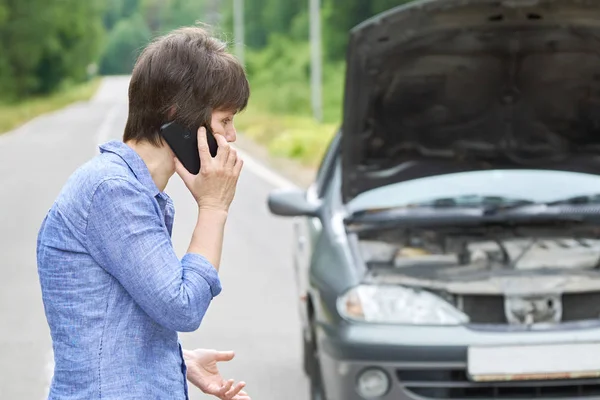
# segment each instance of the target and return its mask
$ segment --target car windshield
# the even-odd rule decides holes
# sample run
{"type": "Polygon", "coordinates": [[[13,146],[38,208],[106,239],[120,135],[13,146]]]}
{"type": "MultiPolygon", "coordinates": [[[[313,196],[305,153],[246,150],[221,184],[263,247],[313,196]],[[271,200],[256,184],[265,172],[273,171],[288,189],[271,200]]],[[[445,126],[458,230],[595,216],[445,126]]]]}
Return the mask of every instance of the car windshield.
{"type": "Polygon", "coordinates": [[[459,206],[513,205],[552,202],[580,196],[588,196],[600,192],[600,176],[589,174],[560,171],[534,170],[487,170],[448,174],[407,181],[385,186],[363,193],[347,204],[350,213],[368,210],[415,206],[459,206]]]}

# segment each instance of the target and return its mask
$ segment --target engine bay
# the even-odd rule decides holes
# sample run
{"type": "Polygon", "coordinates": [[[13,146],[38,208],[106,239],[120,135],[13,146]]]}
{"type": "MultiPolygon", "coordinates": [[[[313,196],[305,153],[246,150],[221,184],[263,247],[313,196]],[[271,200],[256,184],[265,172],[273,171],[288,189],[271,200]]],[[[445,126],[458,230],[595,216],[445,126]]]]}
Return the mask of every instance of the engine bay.
{"type": "Polygon", "coordinates": [[[372,230],[355,234],[356,249],[368,268],[364,283],[381,284],[397,284],[431,291],[466,313],[474,323],[522,324],[556,323],[568,321],[596,320],[600,319],[600,241],[595,228],[577,232],[567,229],[520,230],[510,229],[478,231],[454,231],[447,229],[404,230],[400,229],[372,230]]]}

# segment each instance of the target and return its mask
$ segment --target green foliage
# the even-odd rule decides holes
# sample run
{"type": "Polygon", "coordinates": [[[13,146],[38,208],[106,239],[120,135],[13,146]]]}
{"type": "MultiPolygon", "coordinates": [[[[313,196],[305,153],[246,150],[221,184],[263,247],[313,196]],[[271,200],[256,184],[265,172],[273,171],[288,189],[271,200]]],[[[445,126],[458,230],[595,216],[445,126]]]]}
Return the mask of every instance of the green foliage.
{"type": "MultiPolygon", "coordinates": [[[[275,154],[301,159],[309,165],[318,160],[321,149],[327,143],[341,119],[345,56],[349,29],[376,14],[404,3],[409,0],[322,0],[322,39],[324,59],[323,72],[323,105],[324,123],[318,124],[312,117],[310,75],[309,12],[309,0],[294,1],[284,0],[244,0],[244,18],[246,65],[251,86],[250,108],[240,116],[240,129],[254,138],[268,145],[275,154]]],[[[103,73],[130,73],[138,50],[152,37],[182,26],[188,26],[200,21],[210,23],[219,0],[107,0],[109,4],[104,19],[104,25],[111,29],[101,65],[103,73]]],[[[233,38],[233,0],[221,0],[219,27],[213,26],[215,31],[220,30],[228,38],[233,38]]]]}
{"type": "Polygon", "coordinates": [[[0,134],[4,133],[16,128],[27,121],[39,115],[51,112],[58,110],[75,102],[83,101],[87,101],[94,95],[98,88],[101,80],[97,77],[93,79],[80,84],[74,85],[65,84],[58,90],[50,95],[36,96],[27,99],[13,104],[0,104],[0,134]]]}
{"type": "Polygon", "coordinates": [[[141,49],[154,37],[163,34],[180,27],[194,25],[206,16],[206,9],[205,2],[201,0],[111,0],[107,8],[104,19],[105,26],[110,29],[107,42],[100,63],[100,74],[130,74],[141,49]]]}
{"type": "MultiPolygon", "coordinates": [[[[270,43],[269,39],[272,34],[280,34],[296,40],[308,40],[308,27],[309,23],[308,12],[308,0],[297,1],[281,0],[245,0],[245,44],[251,49],[262,49],[270,43]]],[[[328,60],[340,60],[344,58],[349,30],[358,24],[374,15],[411,1],[412,0],[321,0],[322,6],[322,24],[324,52],[328,60]]],[[[232,9],[233,1],[226,1],[223,8],[224,20],[223,28],[228,32],[233,32],[232,9]]]]}
{"type": "Polygon", "coordinates": [[[264,106],[275,112],[286,113],[296,113],[301,114],[310,112],[310,101],[309,94],[305,88],[308,84],[309,74],[309,50],[307,42],[294,42],[284,36],[272,35],[269,45],[264,50],[247,54],[247,71],[251,78],[252,90],[258,96],[264,92],[264,106]]]}
{"type": "Polygon", "coordinates": [[[130,73],[141,50],[148,42],[151,38],[151,33],[144,20],[140,14],[136,14],[128,18],[119,21],[110,33],[100,65],[100,73],[104,75],[119,74],[125,74],[130,73]]]}
{"type": "MultiPolygon", "coordinates": [[[[308,1],[262,0],[245,0],[245,37],[247,69],[252,88],[251,102],[257,105],[263,111],[281,115],[287,114],[311,116],[309,27],[308,1]]],[[[339,122],[341,114],[344,78],[344,63],[349,30],[361,22],[378,13],[392,8],[406,2],[408,0],[322,0],[322,41],[324,57],[323,74],[323,97],[324,119],[326,123],[339,122]]],[[[232,1],[224,9],[225,18],[224,29],[232,35],[232,1]]]]}
{"type": "Polygon", "coordinates": [[[308,1],[292,1],[270,0],[264,0],[265,4],[265,8],[262,9],[261,22],[263,27],[268,27],[267,34],[289,34],[290,25],[291,25],[296,16],[303,12],[308,12],[308,1]]]}
{"type": "Polygon", "coordinates": [[[106,0],[106,6],[103,20],[104,26],[108,32],[116,25],[119,20],[128,18],[138,11],[139,7],[139,0],[106,0]]]}
{"type": "Polygon", "coordinates": [[[97,59],[103,36],[102,19],[103,15],[102,0],[63,0],[59,1],[37,0],[20,1],[14,0],[0,0],[0,72],[0,99],[5,102],[39,94],[49,93],[58,89],[66,82],[81,82],[87,78],[88,66],[97,59]]]}
{"type": "Polygon", "coordinates": [[[180,27],[192,25],[202,19],[202,17],[206,16],[205,2],[197,0],[193,1],[189,0],[171,0],[167,7],[163,10],[158,30],[161,34],[180,27]]]}
{"type": "Polygon", "coordinates": [[[333,60],[339,60],[345,57],[349,31],[354,27],[369,18],[382,12],[411,1],[411,0],[323,0],[323,36],[326,58],[333,60]]]}
{"type": "MultiPolygon", "coordinates": [[[[325,148],[341,121],[342,105],[345,74],[345,57],[349,30],[374,15],[400,5],[409,0],[322,0],[323,64],[323,123],[317,123],[312,117],[310,79],[310,58],[308,1],[292,2],[281,0],[246,0],[246,4],[252,3],[253,9],[246,8],[245,21],[246,26],[247,68],[252,90],[249,109],[239,117],[238,126],[245,134],[267,146],[273,155],[297,159],[306,165],[313,167],[317,165],[325,148]],[[261,12],[268,4],[268,12],[261,12]],[[275,7],[275,2],[279,6],[287,10],[275,7]]],[[[232,32],[231,10],[227,8],[225,28],[232,32]]]]}
{"type": "MultiPolygon", "coordinates": [[[[267,43],[271,29],[265,29],[263,22],[263,14],[268,0],[244,0],[244,22],[245,44],[249,49],[259,49],[264,47],[267,43]]],[[[222,29],[229,33],[233,33],[233,12],[232,7],[233,1],[228,1],[228,4],[222,7],[223,19],[222,29]]]]}
{"type": "MultiPolygon", "coordinates": [[[[251,85],[251,102],[258,104],[263,110],[278,114],[289,114],[310,116],[312,113],[310,87],[310,51],[308,41],[296,41],[281,35],[272,35],[268,46],[258,51],[250,51],[247,55],[247,70],[251,85]]],[[[339,62],[325,64],[323,75],[323,92],[324,120],[329,121],[338,121],[340,116],[342,91],[344,74],[343,63],[339,62]]]]}

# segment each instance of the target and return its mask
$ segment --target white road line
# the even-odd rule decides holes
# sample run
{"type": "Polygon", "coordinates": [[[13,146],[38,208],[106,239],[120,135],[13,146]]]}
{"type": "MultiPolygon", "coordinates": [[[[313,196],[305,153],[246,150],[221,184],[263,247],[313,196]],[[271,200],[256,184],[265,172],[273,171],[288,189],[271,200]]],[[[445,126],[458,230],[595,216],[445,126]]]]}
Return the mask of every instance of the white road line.
{"type": "Polygon", "coordinates": [[[240,148],[234,147],[244,162],[243,168],[246,168],[252,172],[252,173],[268,183],[279,188],[294,188],[298,186],[286,178],[268,168],[246,153],[239,149],[240,148]]]}
{"type": "MultiPolygon", "coordinates": [[[[243,151],[236,147],[236,151],[244,159],[244,167],[263,180],[272,185],[279,188],[293,188],[298,186],[286,178],[268,168],[253,158],[243,151]]],[[[122,103],[115,103],[108,111],[99,128],[96,135],[96,140],[98,144],[102,144],[108,140],[113,129],[120,108],[124,106],[122,103]]],[[[48,394],[54,371],[54,359],[53,354],[51,351],[48,356],[48,360],[45,367],[45,377],[47,381],[46,393],[43,399],[47,399],[48,394]]]]}
{"type": "MultiPolygon", "coordinates": [[[[252,157],[245,152],[236,147],[238,153],[244,161],[244,167],[271,185],[281,188],[290,188],[297,187],[297,185],[268,168],[252,157]]],[[[108,112],[97,132],[97,144],[99,145],[107,141],[110,137],[119,111],[123,104],[119,103],[115,103],[108,112]]]]}

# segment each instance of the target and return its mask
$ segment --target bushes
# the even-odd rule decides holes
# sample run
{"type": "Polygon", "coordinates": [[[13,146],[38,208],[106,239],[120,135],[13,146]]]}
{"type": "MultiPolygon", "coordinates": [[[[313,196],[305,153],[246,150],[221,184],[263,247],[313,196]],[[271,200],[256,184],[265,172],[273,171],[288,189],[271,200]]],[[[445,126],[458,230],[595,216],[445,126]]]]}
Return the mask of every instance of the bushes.
{"type": "Polygon", "coordinates": [[[247,55],[247,69],[251,86],[251,97],[248,110],[238,117],[238,130],[267,146],[273,155],[297,159],[307,166],[317,165],[323,151],[340,123],[344,75],[344,64],[340,62],[325,64],[323,74],[323,95],[324,123],[320,124],[312,116],[310,78],[310,54],[309,43],[305,41],[296,41],[279,35],[275,35],[270,38],[268,46],[259,51],[250,51],[247,55]]]}
{"type": "Polygon", "coordinates": [[[100,62],[100,73],[104,75],[111,75],[130,74],[138,55],[153,37],[166,33],[173,29],[194,24],[206,14],[205,2],[201,0],[111,0],[104,16],[104,24],[109,33],[107,43],[100,62]]]}
{"type": "Polygon", "coordinates": [[[12,1],[0,0],[0,83],[0,101],[6,102],[18,100],[34,95],[47,94],[59,89],[65,81],[80,82],[87,78],[88,66],[96,60],[102,41],[102,0],[73,0],[51,1],[40,0],[12,1]]]}
{"type": "MultiPolygon", "coordinates": [[[[282,36],[272,36],[268,45],[265,49],[258,51],[250,51],[247,55],[247,70],[251,84],[252,94],[251,102],[263,111],[278,114],[289,114],[308,117],[312,116],[310,77],[310,50],[308,41],[295,41],[282,36]]],[[[323,95],[324,117],[325,122],[338,122],[340,118],[344,73],[344,64],[341,62],[324,64],[323,79],[323,95]]]]}
{"type": "Polygon", "coordinates": [[[27,121],[41,114],[55,111],[77,101],[88,101],[95,93],[100,83],[100,79],[96,78],[82,84],[74,85],[64,85],[65,87],[48,96],[38,97],[33,97],[15,104],[4,105],[0,104],[0,134],[1,134],[16,128],[27,121]]]}
{"type": "Polygon", "coordinates": [[[152,35],[145,22],[140,14],[135,14],[129,18],[118,21],[109,34],[106,46],[100,64],[100,73],[104,75],[123,74],[130,74],[137,58],[142,48],[148,43],[152,35]]]}

